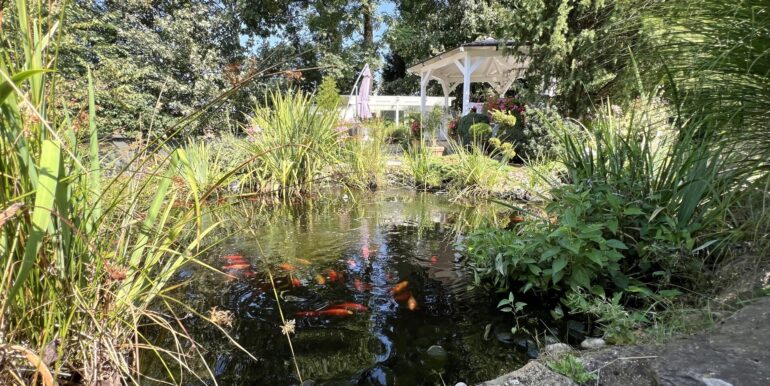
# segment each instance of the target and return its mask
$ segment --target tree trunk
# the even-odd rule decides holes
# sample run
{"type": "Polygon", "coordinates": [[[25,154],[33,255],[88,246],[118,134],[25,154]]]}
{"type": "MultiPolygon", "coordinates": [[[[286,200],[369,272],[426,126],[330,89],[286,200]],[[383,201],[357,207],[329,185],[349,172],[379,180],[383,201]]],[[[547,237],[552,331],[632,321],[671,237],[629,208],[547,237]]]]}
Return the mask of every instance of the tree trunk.
{"type": "Polygon", "coordinates": [[[362,3],[363,25],[363,32],[364,46],[369,49],[373,47],[373,11],[372,0],[363,0],[362,3]]]}

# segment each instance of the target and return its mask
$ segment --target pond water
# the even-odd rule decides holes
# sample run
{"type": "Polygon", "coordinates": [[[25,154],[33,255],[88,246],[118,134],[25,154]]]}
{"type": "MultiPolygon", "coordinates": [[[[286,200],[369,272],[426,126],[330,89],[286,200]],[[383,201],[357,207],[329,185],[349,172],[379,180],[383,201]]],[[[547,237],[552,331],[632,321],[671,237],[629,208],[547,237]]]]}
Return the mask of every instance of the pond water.
{"type": "MultiPolygon", "coordinates": [[[[281,317],[269,277],[271,272],[285,319],[295,319],[296,327],[290,338],[302,378],[320,385],[436,385],[484,381],[522,366],[532,354],[532,342],[520,342],[509,333],[514,319],[496,310],[499,295],[472,288],[473,275],[454,246],[462,237],[462,230],[482,225],[504,225],[509,216],[498,206],[467,207],[453,204],[438,195],[399,191],[384,191],[351,199],[343,194],[299,206],[274,208],[266,212],[246,204],[228,214],[224,223],[245,229],[213,248],[205,262],[232,275],[231,279],[199,266],[185,268],[180,276],[186,282],[174,295],[194,310],[206,315],[212,307],[233,312],[232,327],[224,327],[256,360],[239,350],[216,328],[189,312],[183,320],[184,326],[200,344],[213,375],[199,369],[201,379],[215,377],[219,384],[264,385],[293,385],[300,384],[286,337],[281,332],[281,317]]],[[[157,359],[144,358],[143,369],[151,373],[162,371],[157,359]]],[[[172,337],[160,331],[156,344],[173,346],[172,337]]],[[[190,379],[188,384],[200,384],[200,380],[190,379]]]]}

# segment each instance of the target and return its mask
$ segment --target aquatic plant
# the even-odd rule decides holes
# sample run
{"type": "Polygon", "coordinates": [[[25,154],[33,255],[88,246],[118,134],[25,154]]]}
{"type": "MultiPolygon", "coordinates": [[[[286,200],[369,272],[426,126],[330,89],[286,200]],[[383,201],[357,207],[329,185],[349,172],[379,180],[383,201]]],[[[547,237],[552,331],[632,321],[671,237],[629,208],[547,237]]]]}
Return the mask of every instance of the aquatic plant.
{"type": "MultiPolygon", "coordinates": [[[[202,357],[192,338],[182,329],[177,329],[176,301],[165,293],[169,282],[183,264],[194,262],[203,249],[200,243],[219,225],[215,222],[204,225],[202,220],[208,196],[235,171],[226,172],[215,180],[207,170],[194,170],[186,150],[167,147],[163,139],[153,139],[119,164],[105,164],[96,121],[97,104],[94,81],[88,71],[85,112],[74,118],[58,101],[73,96],[57,94],[57,75],[45,66],[56,62],[56,43],[61,29],[59,15],[28,11],[27,2],[19,0],[10,11],[2,32],[6,45],[0,58],[0,124],[3,128],[0,143],[0,264],[3,268],[0,302],[3,317],[0,329],[0,350],[8,360],[0,364],[0,383],[13,383],[36,379],[49,386],[55,382],[102,382],[139,384],[143,376],[134,364],[143,354],[154,356],[163,366],[171,383],[182,379],[170,369],[191,370],[189,362],[202,357]],[[174,335],[176,347],[156,348],[145,333],[152,326],[174,335]],[[183,205],[178,205],[180,196],[186,195],[183,205]]],[[[170,127],[166,139],[203,111],[204,107],[170,127]]],[[[207,374],[190,372],[199,379],[207,374]]],[[[214,98],[213,105],[227,95],[214,98]]],[[[211,375],[204,363],[203,371],[211,375]]]]}
{"type": "Polygon", "coordinates": [[[414,146],[407,149],[404,153],[403,160],[404,170],[408,177],[411,178],[411,182],[415,187],[425,190],[438,187],[442,184],[442,173],[440,169],[441,164],[438,159],[427,146],[414,146]]]}
{"type": "Polygon", "coordinates": [[[312,97],[302,92],[272,91],[263,103],[265,108],[255,108],[252,125],[257,128],[249,145],[254,155],[271,151],[257,163],[250,172],[249,185],[263,192],[271,192],[285,199],[291,197],[301,196],[311,191],[313,185],[328,167],[340,161],[340,135],[335,129],[338,117],[336,111],[323,110],[312,103],[312,97]]]}

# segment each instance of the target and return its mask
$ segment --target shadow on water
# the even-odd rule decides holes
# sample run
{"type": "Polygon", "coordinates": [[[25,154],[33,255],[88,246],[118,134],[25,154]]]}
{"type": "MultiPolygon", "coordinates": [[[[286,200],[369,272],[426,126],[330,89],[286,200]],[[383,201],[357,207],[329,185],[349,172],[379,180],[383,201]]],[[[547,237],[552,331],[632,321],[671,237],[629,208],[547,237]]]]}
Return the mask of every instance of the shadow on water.
{"type": "MultiPolygon", "coordinates": [[[[203,315],[213,307],[235,313],[230,334],[259,361],[255,361],[229,343],[221,332],[191,314],[183,320],[184,326],[203,347],[207,360],[219,384],[266,385],[287,385],[298,384],[286,338],[280,333],[281,322],[266,270],[273,272],[285,316],[296,321],[296,333],[291,336],[302,377],[325,385],[432,385],[462,381],[469,383],[485,380],[522,366],[527,360],[527,345],[518,343],[508,332],[514,321],[494,309],[499,297],[471,287],[472,277],[453,245],[462,238],[462,230],[485,225],[505,226],[508,216],[500,207],[466,207],[455,205],[440,196],[399,191],[385,191],[351,200],[341,196],[300,206],[274,207],[265,212],[248,203],[227,215],[227,224],[246,227],[248,231],[238,233],[211,253],[206,263],[230,273],[238,279],[230,279],[201,267],[187,267],[180,277],[188,282],[173,295],[203,315]],[[495,326],[491,331],[484,329],[489,322],[495,326]]],[[[161,369],[155,358],[144,358],[142,369],[159,373],[161,369]]],[[[174,343],[168,333],[157,332],[156,344],[169,346],[174,343]]]]}

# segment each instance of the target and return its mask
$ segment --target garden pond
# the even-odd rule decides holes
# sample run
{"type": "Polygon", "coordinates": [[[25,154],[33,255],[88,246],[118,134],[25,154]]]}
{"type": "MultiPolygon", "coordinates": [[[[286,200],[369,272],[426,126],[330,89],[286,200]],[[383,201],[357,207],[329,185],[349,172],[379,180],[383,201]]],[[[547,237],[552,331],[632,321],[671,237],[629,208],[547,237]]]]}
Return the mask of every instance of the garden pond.
{"type": "MultiPolygon", "coordinates": [[[[198,369],[201,379],[215,378],[220,385],[300,385],[291,349],[305,384],[332,385],[451,385],[461,381],[471,384],[520,368],[529,358],[536,357],[538,344],[526,335],[512,334],[513,316],[497,310],[498,301],[506,295],[473,287],[473,274],[457,249],[464,231],[481,226],[505,226],[511,215],[501,205],[485,204],[471,207],[451,203],[442,195],[390,190],[353,197],[341,192],[300,205],[262,208],[256,203],[240,203],[223,219],[233,236],[212,247],[203,262],[229,274],[230,278],[200,264],[182,269],[181,284],[173,294],[191,309],[180,308],[179,315],[186,330],[196,339],[211,370],[198,369]],[[190,310],[206,315],[213,309],[232,312],[232,326],[222,326],[254,359],[233,345],[220,330],[190,310]],[[282,331],[281,311],[286,320],[295,320],[290,346],[282,331]]],[[[542,319],[548,310],[534,311],[529,307],[522,323],[544,332],[542,319]]],[[[144,373],[163,372],[160,361],[148,355],[141,362],[144,373]]],[[[167,332],[155,332],[154,344],[171,347],[175,339],[167,332]]],[[[189,379],[188,384],[200,384],[199,380],[189,379]]]]}

